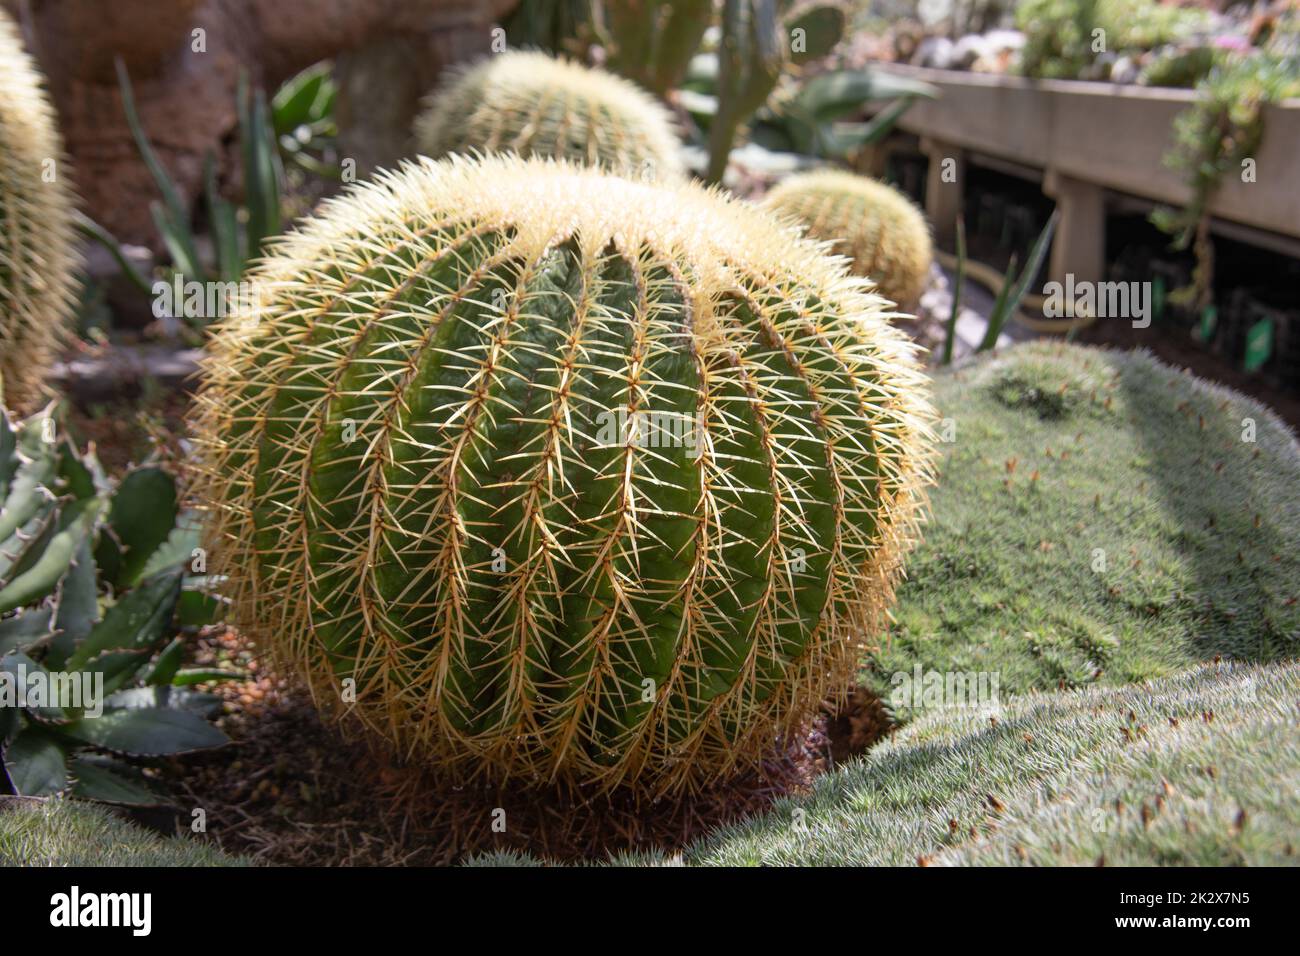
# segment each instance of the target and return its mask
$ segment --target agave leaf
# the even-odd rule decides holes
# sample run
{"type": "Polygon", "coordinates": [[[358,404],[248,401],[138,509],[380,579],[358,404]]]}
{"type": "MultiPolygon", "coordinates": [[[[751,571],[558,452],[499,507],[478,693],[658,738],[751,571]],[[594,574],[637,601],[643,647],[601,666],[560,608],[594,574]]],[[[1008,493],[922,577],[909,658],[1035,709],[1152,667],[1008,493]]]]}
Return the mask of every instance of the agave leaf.
{"type": "Polygon", "coordinates": [[[1019,279],[1013,284],[1012,279],[1017,261],[1013,256],[994,306],[985,335],[977,351],[985,351],[994,348],[1007,319],[1018,309],[1030,284],[1037,275],[1044,259],[1059,217],[1059,210],[1054,210],[1046,225],[1035,241],[1019,279]]]}
{"type": "Polygon", "coordinates": [[[223,282],[239,281],[243,267],[235,209],[232,204],[221,198],[217,188],[214,157],[210,151],[205,158],[205,189],[212,232],[213,244],[217,259],[218,272],[223,282]]]}
{"type": "MultiPolygon", "coordinates": [[[[43,685],[48,692],[50,687],[48,671],[40,664],[22,652],[13,652],[0,659],[0,671],[7,671],[17,699],[29,701],[34,699],[37,695],[30,679],[33,675],[42,675],[44,679],[43,685]]],[[[43,720],[62,721],[66,719],[66,715],[61,708],[51,706],[47,703],[39,706],[23,707],[24,711],[43,720]]]]}
{"type": "Polygon", "coordinates": [[[146,778],[138,769],[118,760],[100,755],[82,754],[72,758],[69,769],[73,780],[73,795],[83,799],[128,806],[159,806],[166,802],[164,798],[150,787],[146,778]]]}
{"type": "Polygon", "coordinates": [[[14,425],[10,420],[7,414],[0,412],[0,502],[7,497],[10,483],[13,479],[19,466],[19,461],[17,455],[18,433],[14,425]]]}
{"type": "Polygon", "coordinates": [[[174,755],[222,746],[230,741],[228,737],[202,717],[189,711],[170,708],[139,708],[108,711],[98,718],[74,721],[62,728],[62,732],[73,738],[109,751],[131,755],[150,756],[174,755]]]}
{"type": "Polygon", "coordinates": [[[150,556],[141,574],[141,578],[147,578],[164,571],[183,565],[189,571],[189,563],[194,559],[194,551],[201,546],[201,524],[197,515],[193,512],[183,512],[165,540],[150,556]]]}
{"type": "Polygon", "coordinates": [[[94,627],[86,639],[68,661],[68,667],[72,669],[84,668],[91,660],[107,651],[148,651],[156,647],[164,638],[180,591],[181,572],[174,571],[152,578],[130,591],[105,613],[103,620],[94,627]]]}
{"type": "Polygon", "coordinates": [[[948,365],[952,363],[955,344],[957,322],[959,317],[963,290],[966,254],[964,219],[959,216],[957,220],[957,263],[950,315],[947,325],[941,364],[948,365]]]}
{"type": "Polygon", "coordinates": [[[114,492],[107,520],[108,534],[101,535],[96,552],[96,559],[104,579],[117,588],[130,586],[141,580],[152,556],[168,539],[176,524],[178,513],[176,482],[172,475],[160,466],[145,466],[133,470],[124,477],[114,492]]]}
{"type": "Polygon", "coordinates": [[[184,661],[185,642],[181,637],[174,638],[156,659],[153,667],[145,680],[146,686],[170,685],[184,661]]]}
{"type": "Polygon", "coordinates": [[[22,796],[49,796],[64,792],[69,786],[66,746],[57,736],[36,724],[28,723],[4,748],[4,768],[15,794],[22,796]]]}
{"type": "Polygon", "coordinates": [[[0,544],[4,543],[19,529],[25,526],[51,498],[49,491],[57,473],[57,460],[54,443],[44,441],[45,421],[53,409],[47,409],[24,421],[20,427],[16,449],[19,463],[11,481],[0,514],[0,544]]]}
{"type": "Polygon", "coordinates": [[[21,611],[13,616],[0,620],[0,657],[15,652],[27,652],[51,634],[53,610],[48,608],[21,611]]]}
{"type": "Polygon", "coordinates": [[[95,499],[76,501],[61,514],[56,532],[49,538],[39,556],[28,565],[24,561],[15,567],[15,576],[0,591],[0,613],[34,602],[53,593],[70,566],[80,547],[88,538],[94,528],[100,508],[100,502],[95,499]]]}
{"type": "Polygon", "coordinates": [[[175,185],[152,149],[139,118],[128,73],[124,62],[119,56],[115,62],[119,87],[129,128],[143,161],[150,172],[163,197],[163,205],[151,204],[151,211],[178,270],[194,278],[203,278],[199,268],[199,259],[188,224],[188,212],[175,185]]]}
{"type": "Polygon", "coordinates": [[[46,660],[50,667],[60,668],[88,636],[100,618],[96,570],[89,535],[80,542],[72,563],[60,586],[54,625],[58,632],[51,644],[46,660]]]}

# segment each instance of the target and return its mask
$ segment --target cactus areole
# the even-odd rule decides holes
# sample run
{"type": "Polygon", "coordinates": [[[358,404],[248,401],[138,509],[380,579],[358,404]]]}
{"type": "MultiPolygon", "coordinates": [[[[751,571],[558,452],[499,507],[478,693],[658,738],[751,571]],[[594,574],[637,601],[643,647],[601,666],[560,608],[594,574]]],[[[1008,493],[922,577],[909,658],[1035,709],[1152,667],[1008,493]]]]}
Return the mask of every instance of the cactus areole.
{"type": "Polygon", "coordinates": [[[929,469],[929,407],[911,343],[882,317],[883,303],[837,261],[757,209],[694,186],[656,187],[553,161],[496,158],[410,164],[338,199],[278,245],[255,277],[265,287],[254,311],[227,318],[216,339],[196,413],[201,499],[210,511],[210,562],[230,578],[234,621],[308,682],[320,706],[351,712],[404,756],[452,776],[610,786],[625,783],[655,794],[700,785],[771,755],[853,671],[860,648],[877,630],[920,516],[929,469]]]}

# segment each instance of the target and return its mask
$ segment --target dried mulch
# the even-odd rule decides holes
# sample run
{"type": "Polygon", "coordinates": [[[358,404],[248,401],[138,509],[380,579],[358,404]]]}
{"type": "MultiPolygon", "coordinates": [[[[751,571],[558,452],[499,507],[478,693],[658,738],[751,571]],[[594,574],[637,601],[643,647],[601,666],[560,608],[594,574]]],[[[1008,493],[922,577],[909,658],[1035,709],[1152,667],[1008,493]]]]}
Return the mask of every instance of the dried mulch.
{"type": "Polygon", "coordinates": [[[763,812],[779,798],[807,791],[816,775],[873,743],[890,728],[879,700],[855,687],[842,709],[821,715],[803,738],[783,753],[775,753],[760,768],[697,794],[639,804],[626,793],[600,794],[487,786],[452,787],[414,769],[397,765],[386,753],[323,723],[302,689],[266,673],[248,647],[231,631],[215,630],[201,637],[198,663],[239,667],[250,674],[250,680],[217,685],[227,711],[218,721],[234,742],[227,748],[174,761],[169,775],[181,825],[187,829],[195,807],[205,810],[207,835],[225,850],[277,865],[444,865],[476,852],[515,850],[554,860],[604,859],[618,851],[658,849],[671,854],[719,825],[763,812]]]}

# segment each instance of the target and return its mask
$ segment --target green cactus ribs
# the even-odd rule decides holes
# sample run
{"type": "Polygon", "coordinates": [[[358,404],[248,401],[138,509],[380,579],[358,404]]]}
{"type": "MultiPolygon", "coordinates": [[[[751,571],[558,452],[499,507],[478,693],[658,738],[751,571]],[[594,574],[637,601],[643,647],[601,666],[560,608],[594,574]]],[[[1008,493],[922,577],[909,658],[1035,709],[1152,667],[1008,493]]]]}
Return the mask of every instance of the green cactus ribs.
{"type": "Polygon", "coordinates": [[[268,290],[255,311],[226,319],[214,345],[194,422],[213,565],[231,580],[234,621],[307,682],[323,707],[349,711],[398,750],[452,776],[614,786],[623,782],[658,793],[698,786],[754,764],[808,720],[830,686],[846,679],[887,604],[919,522],[929,474],[929,404],[910,340],[892,328],[865,283],[758,209],[695,186],[646,184],[565,163],[498,157],[413,164],[337,199],[280,245],[255,276],[268,290]]]}
{"type": "Polygon", "coordinates": [[[513,153],[526,157],[563,159],[648,180],[677,181],[685,175],[667,111],[645,91],[619,76],[539,53],[514,51],[489,57],[458,72],[430,97],[425,113],[415,122],[418,152],[436,159],[455,153],[513,153]]]}
{"type": "Polygon", "coordinates": [[[54,116],[34,64],[24,51],[18,31],[6,12],[0,9],[0,384],[5,402],[13,409],[34,411],[74,307],[72,197],[54,116]]]}
{"type": "Polygon", "coordinates": [[[836,170],[821,170],[789,177],[768,194],[764,205],[775,213],[789,217],[805,228],[810,238],[834,242],[834,251],[852,259],[852,271],[875,281],[879,292],[906,311],[914,309],[927,285],[933,254],[932,240],[923,215],[906,196],[884,183],[836,170]]]}

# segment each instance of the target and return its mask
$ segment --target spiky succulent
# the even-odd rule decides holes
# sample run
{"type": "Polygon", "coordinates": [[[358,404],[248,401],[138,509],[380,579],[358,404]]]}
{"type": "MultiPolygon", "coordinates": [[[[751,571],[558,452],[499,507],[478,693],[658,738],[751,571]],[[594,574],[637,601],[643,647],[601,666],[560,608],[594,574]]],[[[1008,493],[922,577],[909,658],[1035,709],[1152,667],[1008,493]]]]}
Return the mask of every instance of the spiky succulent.
{"type": "Polygon", "coordinates": [[[837,170],[820,170],[788,177],[767,195],[766,207],[801,224],[811,238],[834,242],[834,251],[852,258],[852,272],[876,281],[879,293],[905,309],[913,309],[925,289],[933,256],[932,239],[923,215],[906,196],[884,183],[837,170]]]}
{"type": "Polygon", "coordinates": [[[132,469],[117,483],[106,477],[92,451],[82,452],[64,435],[53,404],[19,422],[0,407],[0,682],[9,692],[0,696],[0,787],[22,796],[72,795],[117,803],[156,804],[160,799],[137,768],[113,756],[158,757],[224,744],[228,740],[196,712],[220,701],[183,689],[188,684],[231,676],[224,673],[179,670],[187,648],[178,633],[183,624],[207,620],[211,607],[200,592],[185,587],[198,539],[197,524],[179,510],[174,476],[156,463],[132,469]]]}
{"type": "Polygon", "coordinates": [[[218,574],[229,575],[234,622],[307,680],[318,703],[352,710],[398,749],[450,774],[611,785],[627,780],[657,792],[701,783],[762,758],[852,672],[861,646],[873,637],[919,519],[929,467],[926,385],[910,342],[882,318],[883,302],[841,266],[758,209],[695,186],[645,184],[564,163],[495,157],[419,163],[356,188],[281,242],[254,278],[264,290],[253,311],[224,319],[209,358],[193,425],[199,452],[197,494],[210,511],[209,550],[218,574]]]}
{"type": "Polygon", "coordinates": [[[454,73],[430,98],[425,112],[415,123],[418,152],[436,159],[455,153],[514,153],[526,157],[563,159],[590,166],[598,166],[638,178],[671,181],[683,177],[677,142],[665,109],[647,93],[619,76],[533,51],[514,51],[491,56],[454,73]]]}
{"type": "Polygon", "coordinates": [[[25,51],[13,21],[0,9],[0,379],[8,406],[26,410],[35,407],[74,304],[72,200],[54,115],[34,63],[25,51]]]}

